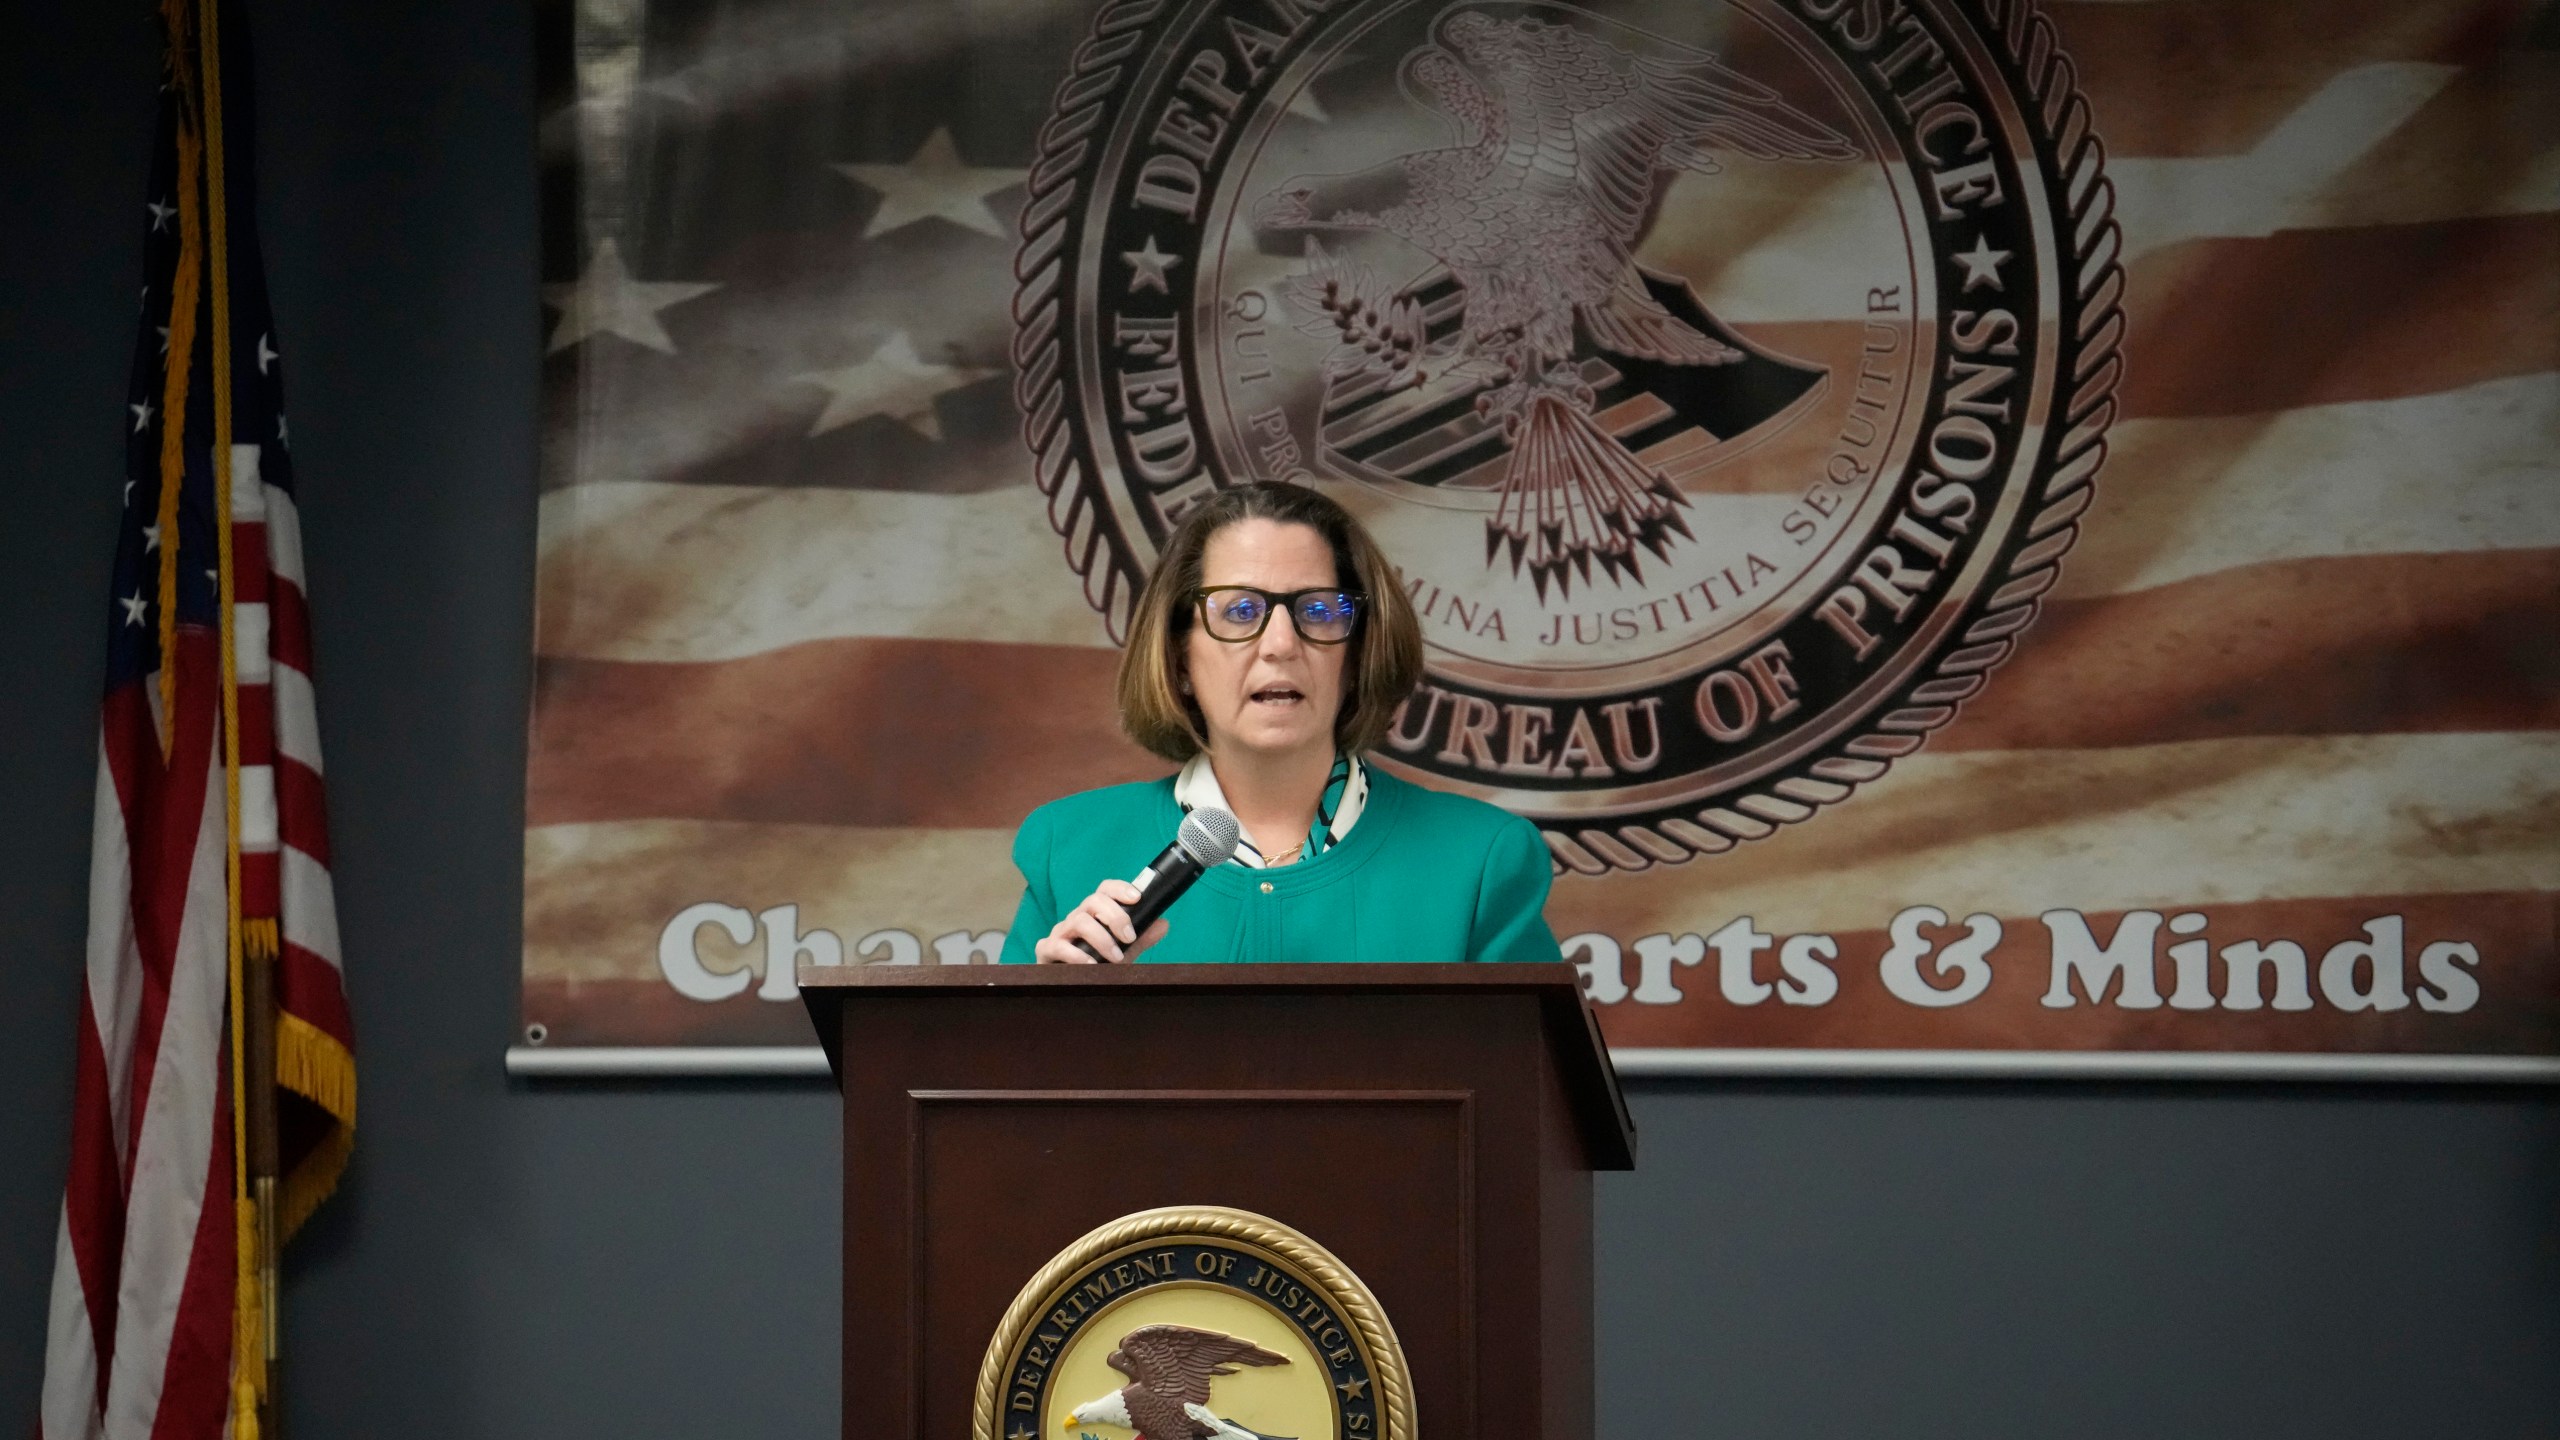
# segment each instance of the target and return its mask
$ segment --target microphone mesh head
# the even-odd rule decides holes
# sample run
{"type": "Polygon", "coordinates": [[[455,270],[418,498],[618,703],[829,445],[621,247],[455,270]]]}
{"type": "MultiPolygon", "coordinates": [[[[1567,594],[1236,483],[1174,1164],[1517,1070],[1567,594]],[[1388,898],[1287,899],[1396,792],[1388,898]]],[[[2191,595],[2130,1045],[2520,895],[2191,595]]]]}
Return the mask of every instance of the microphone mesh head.
{"type": "Polygon", "coordinates": [[[1188,815],[1177,833],[1177,842],[1186,854],[1205,869],[1225,862],[1233,857],[1241,836],[1240,823],[1227,810],[1204,806],[1188,815]]]}

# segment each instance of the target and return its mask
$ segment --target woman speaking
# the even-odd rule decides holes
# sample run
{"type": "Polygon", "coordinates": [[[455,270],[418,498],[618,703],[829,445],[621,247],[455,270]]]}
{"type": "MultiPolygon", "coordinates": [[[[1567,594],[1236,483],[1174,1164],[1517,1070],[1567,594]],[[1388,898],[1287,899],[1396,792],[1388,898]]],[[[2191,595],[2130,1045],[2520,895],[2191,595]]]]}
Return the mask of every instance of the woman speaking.
{"type": "Polygon", "coordinates": [[[1490,805],[1401,782],[1362,761],[1421,676],[1419,625],[1377,545],[1341,506],[1306,487],[1261,484],[1223,491],[1191,512],[1176,529],[1138,601],[1116,685],[1123,727],[1145,748],[1183,767],[1171,778],[1095,789],[1041,806],[1020,826],[1013,853],[1027,886],[1002,956],[1005,963],[1397,961],[1555,961],[1562,957],[1542,914],[1550,879],[1548,855],[1533,825],[1490,805]],[[1140,894],[1129,878],[1173,836],[1191,810],[1231,811],[1243,831],[1232,860],[1212,866],[1145,934],[1135,933],[1127,908],[1140,894]]]}

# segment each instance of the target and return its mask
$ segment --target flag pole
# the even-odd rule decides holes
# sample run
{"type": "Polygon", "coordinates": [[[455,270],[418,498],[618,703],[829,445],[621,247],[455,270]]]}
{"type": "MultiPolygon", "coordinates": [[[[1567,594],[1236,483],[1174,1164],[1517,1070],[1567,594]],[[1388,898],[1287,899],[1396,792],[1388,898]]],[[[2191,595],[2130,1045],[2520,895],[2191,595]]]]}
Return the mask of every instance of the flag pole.
{"type": "Polygon", "coordinates": [[[219,0],[197,0],[206,190],[214,474],[227,822],[226,863],[234,1009],[237,1202],[241,1211],[235,1367],[237,1405],[233,1430],[238,1440],[280,1440],[278,1231],[275,1201],[278,1171],[274,968],[280,946],[275,920],[242,915],[241,770],[235,616],[230,284],[219,0]]]}
{"type": "Polygon", "coordinates": [[[246,1051],[249,1079],[246,1089],[249,1174],[257,1224],[257,1283],[260,1305],[264,1382],[258,1395],[260,1440],[282,1440],[280,1326],[280,1231],[277,1192],[279,1172],[275,972],[277,960],[272,947],[245,946],[244,999],[249,1014],[246,1051]]]}

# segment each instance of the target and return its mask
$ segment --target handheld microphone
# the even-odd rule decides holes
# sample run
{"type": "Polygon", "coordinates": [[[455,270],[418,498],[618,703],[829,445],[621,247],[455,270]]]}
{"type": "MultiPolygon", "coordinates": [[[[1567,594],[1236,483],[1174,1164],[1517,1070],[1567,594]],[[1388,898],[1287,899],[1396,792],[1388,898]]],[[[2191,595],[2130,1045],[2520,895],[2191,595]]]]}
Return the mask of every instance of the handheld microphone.
{"type": "MultiPolygon", "coordinates": [[[[1135,934],[1141,936],[1208,869],[1232,857],[1241,838],[1241,825],[1229,811],[1205,806],[1187,815],[1172,842],[1132,880],[1140,896],[1126,908],[1135,934]]],[[[1081,939],[1071,942],[1098,961],[1102,958],[1081,939]]]]}

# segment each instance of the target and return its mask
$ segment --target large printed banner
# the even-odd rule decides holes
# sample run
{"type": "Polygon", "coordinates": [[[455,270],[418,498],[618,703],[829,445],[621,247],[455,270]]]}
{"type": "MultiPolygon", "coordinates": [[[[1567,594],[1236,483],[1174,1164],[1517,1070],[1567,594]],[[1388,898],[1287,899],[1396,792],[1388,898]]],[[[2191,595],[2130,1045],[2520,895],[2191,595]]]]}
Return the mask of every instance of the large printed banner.
{"type": "Polygon", "coordinates": [[[543,7],[546,355],[536,691],[528,785],[523,1043],[541,1048],[806,1045],[794,964],[986,964],[1020,893],[1007,845],[1025,811],[1064,792],[1163,773],[1115,729],[1114,641],[1172,523],[1214,488],[1260,478],[1316,486],[1360,513],[1397,561],[1430,640],[1429,674],[1376,759],[1406,777],[1502,803],[1543,827],[1559,874],[1549,914],[1618,1048],[1662,1067],[2005,1055],[2455,1057],[2480,1068],[2560,1054],[2560,43],[2548,5],[2375,0],[558,0],[543,7]]]}

